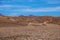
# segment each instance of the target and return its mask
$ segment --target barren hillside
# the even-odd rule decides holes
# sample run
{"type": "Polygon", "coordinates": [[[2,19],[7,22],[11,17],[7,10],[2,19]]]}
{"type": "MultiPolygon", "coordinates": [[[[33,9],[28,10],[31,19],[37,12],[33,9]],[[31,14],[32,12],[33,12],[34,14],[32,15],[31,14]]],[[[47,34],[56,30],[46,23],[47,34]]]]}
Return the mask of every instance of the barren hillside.
{"type": "Polygon", "coordinates": [[[28,24],[29,22],[40,23],[47,21],[49,22],[47,23],[59,24],[60,24],[60,17],[56,17],[48,16],[37,16],[39,17],[33,16],[26,16],[14,17],[10,17],[4,16],[0,16],[0,22],[1,26],[0,24],[1,27],[3,23],[5,26],[4,22],[5,23],[9,25],[11,24],[22,25],[24,26],[28,24]]]}
{"type": "Polygon", "coordinates": [[[60,17],[42,16],[41,17],[29,16],[27,17],[27,16],[21,16],[21,17],[6,17],[6,16],[0,16],[0,40],[60,40],[60,17]],[[48,21],[48,22],[47,21],[48,21]],[[46,22],[47,22],[47,23],[46,22]],[[58,24],[59,24],[59,25],[58,24]]]}

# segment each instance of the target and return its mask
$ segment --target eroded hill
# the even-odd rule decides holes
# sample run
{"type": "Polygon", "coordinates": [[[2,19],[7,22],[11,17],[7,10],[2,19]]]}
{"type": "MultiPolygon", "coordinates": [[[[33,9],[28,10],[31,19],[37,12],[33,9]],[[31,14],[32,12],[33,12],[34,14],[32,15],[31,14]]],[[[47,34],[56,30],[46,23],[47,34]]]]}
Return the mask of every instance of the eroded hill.
{"type": "Polygon", "coordinates": [[[60,17],[56,17],[46,16],[37,17],[33,16],[27,16],[29,17],[25,16],[17,17],[12,17],[0,16],[0,40],[60,40],[60,17]],[[58,26],[58,24],[59,24],[59,25],[58,26]]]}
{"type": "Polygon", "coordinates": [[[0,25],[1,27],[4,23],[5,26],[5,24],[12,25],[12,24],[17,25],[21,25],[25,26],[26,25],[30,22],[37,23],[42,23],[46,21],[48,21],[48,23],[59,24],[60,24],[60,17],[56,17],[48,16],[37,16],[39,17],[33,16],[26,16],[14,17],[10,17],[4,16],[0,16],[0,25]]]}

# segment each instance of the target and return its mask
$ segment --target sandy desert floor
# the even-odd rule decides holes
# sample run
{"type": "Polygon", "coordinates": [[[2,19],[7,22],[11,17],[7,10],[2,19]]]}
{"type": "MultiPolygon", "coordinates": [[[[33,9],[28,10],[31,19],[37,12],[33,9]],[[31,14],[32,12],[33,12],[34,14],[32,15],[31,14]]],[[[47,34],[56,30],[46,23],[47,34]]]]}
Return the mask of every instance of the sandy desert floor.
{"type": "Polygon", "coordinates": [[[0,27],[0,40],[60,40],[60,25],[52,24],[46,24],[48,25],[35,26],[30,25],[26,26],[10,26],[4,27],[0,27]]]}

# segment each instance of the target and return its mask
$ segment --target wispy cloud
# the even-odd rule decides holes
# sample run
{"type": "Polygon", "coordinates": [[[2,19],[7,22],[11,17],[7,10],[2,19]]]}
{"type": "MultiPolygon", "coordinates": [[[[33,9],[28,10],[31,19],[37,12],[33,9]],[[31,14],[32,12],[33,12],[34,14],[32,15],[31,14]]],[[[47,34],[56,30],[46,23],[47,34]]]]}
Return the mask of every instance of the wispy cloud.
{"type": "Polygon", "coordinates": [[[1,0],[0,2],[32,2],[34,0],[1,0]]]}
{"type": "Polygon", "coordinates": [[[23,14],[21,13],[25,14],[36,13],[44,12],[45,13],[50,12],[48,13],[53,12],[58,12],[56,13],[60,12],[60,6],[59,3],[60,5],[60,0],[0,0],[0,2],[4,5],[0,5],[0,13],[3,13],[7,15],[12,15],[23,14]],[[49,4],[53,4],[54,5],[49,5],[49,4]],[[59,6],[57,6],[58,4],[59,6]],[[56,4],[56,5],[55,6],[55,4],[56,4]]]}
{"type": "Polygon", "coordinates": [[[31,9],[33,8],[27,9],[22,9],[23,12],[53,12],[60,11],[60,5],[59,7],[55,7],[43,8],[37,8],[31,9]]]}
{"type": "Polygon", "coordinates": [[[43,2],[42,1],[47,3],[50,4],[60,4],[60,0],[4,0],[0,1],[0,2],[4,3],[4,2],[8,3],[15,2],[13,3],[18,2],[41,2],[39,1],[43,2]]]}
{"type": "Polygon", "coordinates": [[[13,5],[1,5],[0,8],[0,10],[11,12],[57,12],[58,11],[59,13],[60,9],[60,6],[52,7],[48,7],[42,8],[44,7],[40,8],[33,8],[29,6],[23,6],[19,5],[21,6],[17,5],[19,6],[13,5]]]}
{"type": "Polygon", "coordinates": [[[49,4],[60,4],[60,0],[42,0],[45,2],[49,4]]]}
{"type": "Polygon", "coordinates": [[[8,11],[17,12],[60,12],[60,7],[51,7],[47,8],[25,8],[14,10],[10,10],[8,11]]]}
{"type": "Polygon", "coordinates": [[[0,5],[0,7],[27,7],[29,6],[17,5],[0,5]]]}
{"type": "Polygon", "coordinates": [[[9,5],[5,4],[7,5],[0,5],[0,10],[7,11],[14,10],[18,11],[16,10],[26,9],[24,8],[29,8],[29,6],[19,5],[9,5]]]}

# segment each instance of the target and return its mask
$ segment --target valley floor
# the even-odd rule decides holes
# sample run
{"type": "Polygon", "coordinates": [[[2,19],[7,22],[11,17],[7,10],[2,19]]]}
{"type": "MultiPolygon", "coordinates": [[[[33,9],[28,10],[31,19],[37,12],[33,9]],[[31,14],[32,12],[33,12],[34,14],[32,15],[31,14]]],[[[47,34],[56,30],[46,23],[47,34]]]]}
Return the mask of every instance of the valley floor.
{"type": "Polygon", "coordinates": [[[9,26],[5,27],[0,27],[0,40],[60,40],[60,25],[52,24],[46,24],[48,25],[35,26],[30,25],[26,26],[10,26],[8,27],[9,26]]]}

